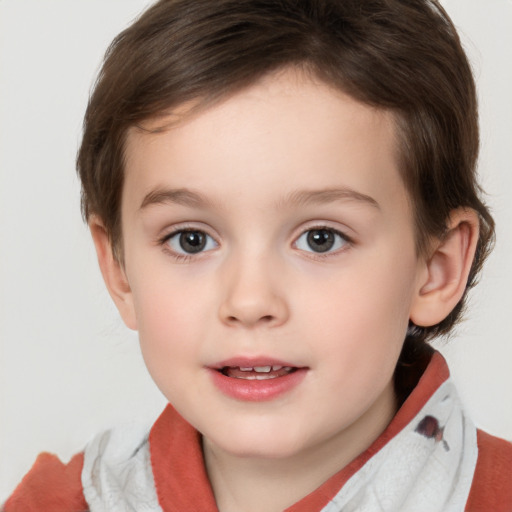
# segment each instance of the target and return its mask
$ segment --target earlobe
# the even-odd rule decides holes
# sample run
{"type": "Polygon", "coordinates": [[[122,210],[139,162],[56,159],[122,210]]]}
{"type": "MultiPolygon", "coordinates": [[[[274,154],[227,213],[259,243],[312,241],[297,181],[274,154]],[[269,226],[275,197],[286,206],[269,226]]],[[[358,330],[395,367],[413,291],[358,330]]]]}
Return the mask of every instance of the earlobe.
{"type": "Polygon", "coordinates": [[[109,237],[105,228],[101,220],[96,216],[91,216],[89,222],[89,226],[96,250],[98,261],[103,278],[110,295],[111,296],[125,323],[130,329],[137,330],[137,325],[133,301],[132,292],[127,278],[123,266],[114,255],[109,237]]]}
{"type": "Polygon", "coordinates": [[[478,217],[475,211],[468,209],[460,208],[452,212],[448,220],[446,235],[440,240],[434,242],[431,256],[425,263],[423,277],[418,286],[411,310],[410,320],[416,325],[425,327],[435,325],[442,321],[453,310],[464,294],[475,252],[478,239],[479,229],[478,217]]]}

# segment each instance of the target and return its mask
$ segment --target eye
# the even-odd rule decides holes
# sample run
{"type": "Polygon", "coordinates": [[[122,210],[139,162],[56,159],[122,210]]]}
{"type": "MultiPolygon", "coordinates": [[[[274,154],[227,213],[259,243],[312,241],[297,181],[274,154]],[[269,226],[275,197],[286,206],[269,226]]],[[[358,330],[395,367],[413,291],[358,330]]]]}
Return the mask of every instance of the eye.
{"type": "Polygon", "coordinates": [[[304,232],[296,241],[295,246],[299,249],[305,251],[319,253],[333,252],[342,248],[349,243],[349,239],[339,231],[331,228],[315,228],[304,232]]]}
{"type": "Polygon", "coordinates": [[[210,236],[204,232],[199,230],[181,230],[172,234],[167,238],[166,242],[175,253],[180,254],[196,254],[202,252],[211,250],[217,247],[217,242],[210,236]]]}

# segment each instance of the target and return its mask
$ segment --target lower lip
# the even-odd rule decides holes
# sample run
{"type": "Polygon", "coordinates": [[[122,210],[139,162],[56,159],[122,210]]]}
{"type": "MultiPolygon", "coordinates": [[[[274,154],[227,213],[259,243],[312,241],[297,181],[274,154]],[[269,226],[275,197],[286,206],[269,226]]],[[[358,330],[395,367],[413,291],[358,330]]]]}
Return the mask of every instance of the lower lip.
{"type": "Polygon", "coordinates": [[[216,370],[211,369],[211,373],[214,384],[222,393],[232,398],[243,401],[269,401],[287,393],[296,388],[305,377],[307,370],[306,368],[302,368],[281,377],[263,380],[252,380],[228,377],[216,370]]]}

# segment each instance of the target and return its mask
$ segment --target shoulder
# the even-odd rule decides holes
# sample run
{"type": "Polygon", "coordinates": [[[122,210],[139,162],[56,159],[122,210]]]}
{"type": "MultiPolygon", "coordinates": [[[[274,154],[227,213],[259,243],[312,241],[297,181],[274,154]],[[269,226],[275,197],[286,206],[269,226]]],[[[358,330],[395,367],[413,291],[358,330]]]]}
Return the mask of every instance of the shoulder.
{"type": "Polygon", "coordinates": [[[477,430],[478,457],[471,489],[466,508],[467,512],[475,512],[492,510],[494,512],[512,512],[512,443],[477,430]]]}
{"type": "Polygon", "coordinates": [[[83,454],[79,454],[72,458],[68,464],[64,464],[56,456],[46,453],[39,455],[30,471],[24,478],[4,505],[3,512],[34,512],[44,510],[55,512],[85,512],[89,509],[83,494],[81,480],[81,475],[83,464],[83,454]]]}

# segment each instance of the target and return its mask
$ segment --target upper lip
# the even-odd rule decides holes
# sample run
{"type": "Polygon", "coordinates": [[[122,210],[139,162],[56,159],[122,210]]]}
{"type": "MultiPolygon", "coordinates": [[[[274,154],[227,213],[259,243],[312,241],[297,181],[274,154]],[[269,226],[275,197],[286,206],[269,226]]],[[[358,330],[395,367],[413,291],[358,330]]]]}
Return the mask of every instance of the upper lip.
{"type": "Polygon", "coordinates": [[[294,363],[289,362],[271,357],[261,356],[256,357],[234,357],[221,361],[210,366],[211,369],[220,370],[227,367],[232,367],[249,368],[271,366],[276,366],[296,368],[302,367],[294,363]]]}

